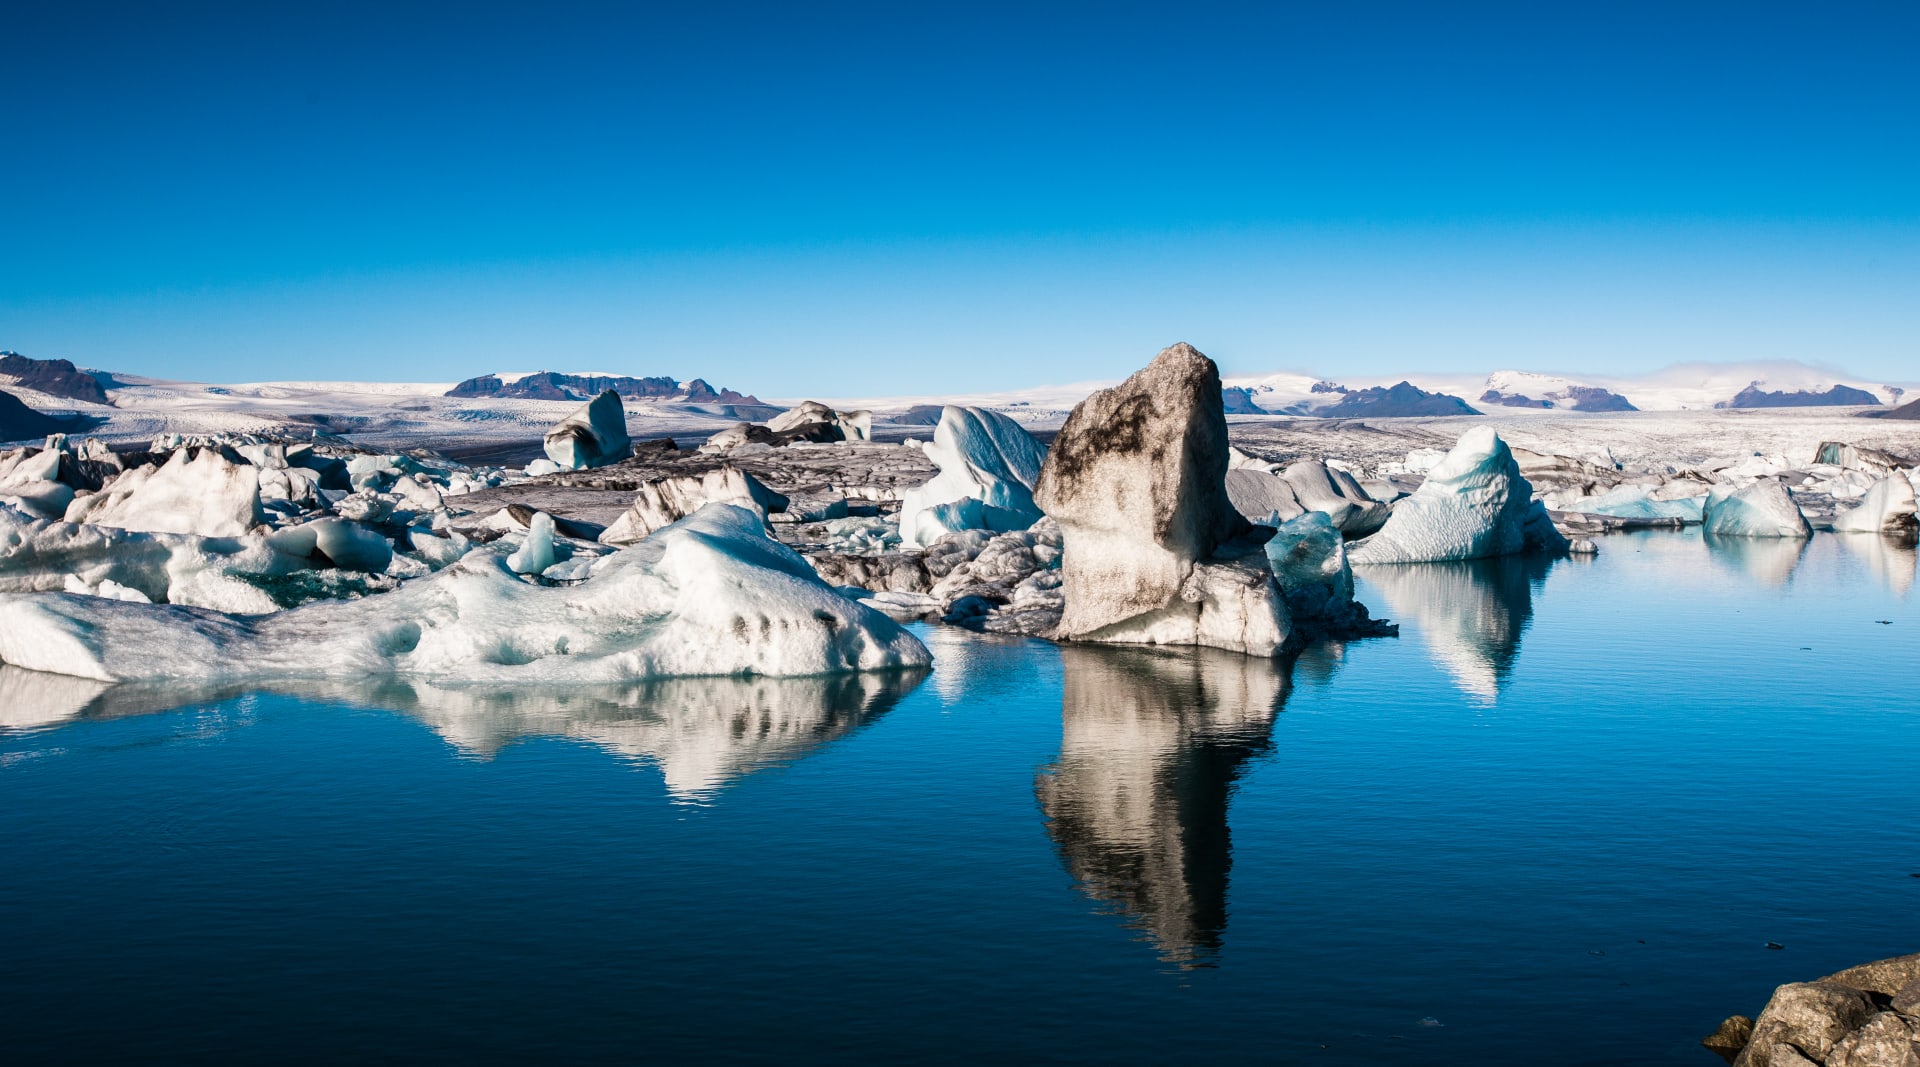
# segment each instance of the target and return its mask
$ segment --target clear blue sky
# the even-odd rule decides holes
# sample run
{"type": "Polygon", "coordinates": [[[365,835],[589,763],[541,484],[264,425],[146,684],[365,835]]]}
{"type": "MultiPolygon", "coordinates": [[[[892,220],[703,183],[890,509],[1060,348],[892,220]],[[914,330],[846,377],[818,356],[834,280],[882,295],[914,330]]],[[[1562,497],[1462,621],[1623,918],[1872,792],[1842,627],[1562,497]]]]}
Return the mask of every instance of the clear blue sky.
{"type": "Polygon", "coordinates": [[[10,1],[0,11],[0,347],[136,373],[219,381],[267,378],[453,379],[496,369],[594,369],[694,377],[770,395],[938,392],[1123,375],[1161,345],[1186,338],[1235,371],[1304,368],[1328,375],[1503,368],[1630,371],[1691,359],[1803,358],[1883,379],[1920,377],[1920,4],[1278,3],[1251,5],[732,4],[612,5],[101,4],[10,1]]]}

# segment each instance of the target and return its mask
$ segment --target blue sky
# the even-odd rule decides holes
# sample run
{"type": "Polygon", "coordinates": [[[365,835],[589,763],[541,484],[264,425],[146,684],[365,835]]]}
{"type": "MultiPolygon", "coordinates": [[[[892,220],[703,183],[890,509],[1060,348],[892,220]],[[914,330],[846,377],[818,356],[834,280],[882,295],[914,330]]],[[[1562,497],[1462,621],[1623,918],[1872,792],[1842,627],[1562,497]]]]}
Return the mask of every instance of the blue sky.
{"type": "Polygon", "coordinates": [[[1117,377],[1172,340],[1191,340],[1233,371],[1303,368],[1327,375],[1504,368],[1633,372],[1684,360],[1806,359],[1882,378],[1920,378],[1920,16],[1920,5],[1440,4],[1084,5],[403,5],[94,5],[15,2],[0,15],[9,86],[0,106],[0,347],[130,372],[211,380],[290,378],[454,379],[493,369],[578,368],[705,378],[767,395],[934,392],[1117,377]]]}

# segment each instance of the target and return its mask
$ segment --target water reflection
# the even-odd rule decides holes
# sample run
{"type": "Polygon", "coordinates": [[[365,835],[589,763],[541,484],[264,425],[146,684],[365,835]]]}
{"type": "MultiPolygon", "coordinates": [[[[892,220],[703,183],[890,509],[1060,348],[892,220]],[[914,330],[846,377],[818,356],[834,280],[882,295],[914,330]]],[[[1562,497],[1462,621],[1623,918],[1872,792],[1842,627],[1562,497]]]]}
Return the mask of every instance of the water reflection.
{"type": "Polygon", "coordinates": [[[1801,563],[1811,542],[1804,538],[1731,537],[1702,534],[1709,556],[1726,568],[1764,585],[1778,588],[1786,586],[1801,563]]]}
{"type": "Polygon", "coordinates": [[[1902,599],[1908,596],[1915,582],[1917,552],[1912,539],[1890,537],[1876,533],[1846,533],[1833,535],[1849,553],[1862,560],[1873,577],[1902,599]]]}
{"type": "Polygon", "coordinates": [[[303,699],[399,711],[416,718],[466,755],[489,759],[505,746],[527,737],[561,737],[586,741],[620,757],[659,768],[670,796],[683,802],[706,799],[742,776],[771,765],[791,762],[881,716],[925,679],[926,669],[798,678],[735,677],[666,679],[615,686],[511,688],[444,688],[398,679],[351,682],[321,681],[221,687],[111,685],[0,666],[0,726],[19,728],[47,727],[74,720],[122,717],[221,702],[249,692],[272,691],[303,699]]]}
{"type": "Polygon", "coordinates": [[[1532,616],[1532,597],[1556,561],[1538,554],[1458,562],[1387,565],[1356,568],[1357,576],[1386,601],[1388,617],[1412,620],[1435,662],[1451,675],[1459,689],[1479,701],[1492,704],[1508,680],[1532,616]]]}
{"type": "Polygon", "coordinates": [[[1229,795],[1246,762],[1269,749],[1272,724],[1290,689],[1287,667],[1279,662],[1201,649],[1172,651],[1065,646],[1059,650],[1064,668],[1060,759],[1036,778],[1036,794],[1067,868],[1087,895],[1124,915],[1153,942],[1163,960],[1181,967],[1210,966],[1222,943],[1231,852],[1227,813],[1229,795]]]}

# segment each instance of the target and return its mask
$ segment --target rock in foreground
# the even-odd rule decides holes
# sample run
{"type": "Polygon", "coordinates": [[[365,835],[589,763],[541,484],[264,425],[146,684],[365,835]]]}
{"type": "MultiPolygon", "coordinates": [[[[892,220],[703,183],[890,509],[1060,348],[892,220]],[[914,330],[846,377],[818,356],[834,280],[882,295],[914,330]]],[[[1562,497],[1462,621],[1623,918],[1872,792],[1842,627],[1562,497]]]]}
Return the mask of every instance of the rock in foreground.
{"type": "Polygon", "coordinates": [[[1225,488],[1229,449],[1217,366],[1189,345],[1178,344],[1161,352],[1149,366],[1115,387],[1096,392],[1076,406],[1053,444],[1038,479],[1034,500],[1062,529],[1065,609],[1053,638],[1119,643],[1200,645],[1264,656],[1277,655],[1288,637],[1289,617],[1262,546],[1273,531],[1252,526],[1231,504],[1225,488]]]}
{"type": "Polygon", "coordinates": [[[1920,953],[1857,966],[1812,982],[1779,985],[1757,1020],[1733,1015],[1701,1043],[1738,1067],[1920,1067],[1920,953]]]}

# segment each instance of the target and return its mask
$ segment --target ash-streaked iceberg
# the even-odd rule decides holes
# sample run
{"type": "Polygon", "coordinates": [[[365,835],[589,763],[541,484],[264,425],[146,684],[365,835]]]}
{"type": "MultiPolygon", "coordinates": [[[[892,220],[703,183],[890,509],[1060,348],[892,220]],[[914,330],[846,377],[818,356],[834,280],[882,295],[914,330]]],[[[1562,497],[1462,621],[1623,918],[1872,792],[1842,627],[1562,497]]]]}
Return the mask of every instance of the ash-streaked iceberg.
{"type": "Polygon", "coordinates": [[[604,391],[547,432],[544,441],[544,450],[551,461],[564,469],[582,469],[602,466],[629,458],[633,453],[631,439],[627,429],[625,410],[619,394],[610,389],[604,391]]]}
{"type": "Polygon", "coordinates": [[[1855,533],[1873,533],[1912,538],[1916,532],[1916,495],[1912,484],[1903,474],[1896,472],[1875,482],[1861,498],[1857,506],[1836,516],[1833,527],[1836,532],[1855,533]]]}
{"type": "Polygon", "coordinates": [[[500,549],[477,550],[443,571],[366,600],[323,602],[256,618],[170,605],[143,605],[61,593],[0,596],[0,663],[108,681],[172,679],[206,681],[363,675],[399,675],[469,684],[611,682],[660,677],[750,674],[788,676],[928,665],[931,656],[915,637],[878,612],[851,602],[820,581],[802,557],[767,537],[758,515],[719,503],[595,564],[586,580],[570,587],[548,587],[513,573],[500,549]]]}
{"type": "Polygon", "coordinates": [[[1430,472],[1417,490],[1394,505],[1392,514],[1376,534],[1356,543],[1348,556],[1353,564],[1393,564],[1468,560],[1516,554],[1532,549],[1565,552],[1567,542],[1554,528],[1542,505],[1532,500],[1532,486],[1521,474],[1509,447],[1490,427],[1477,426],[1463,433],[1455,447],[1430,472]]]}
{"type": "Polygon", "coordinates": [[[903,541],[927,546],[949,533],[967,529],[985,529],[1002,532],[1024,529],[1040,518],[1042,510],[1035,504],[1033,492],[1048,450],[1015,421],[999,413],[982,408],[946,406],[931,441],[920,446],[940,472],[924,485],[901,495],[900,530],[903,541]]]}
{"type": "Polygon", "coordinates": [[[1262,547],[1273,531],[1251,525],[1231,504],[1225,487],[1229,450],[1217,367],[1189,344],[1177,344],[1118,386],[1096,392],[1075,407],[1048,453],[1034,499],[1060,527],[1064,549],[1062,573],[1063,615],[1054,638],[1114,643],[1200,645],[1262,656],[1279,654],[1291,630],[1284,600],[1262,547]]]}

